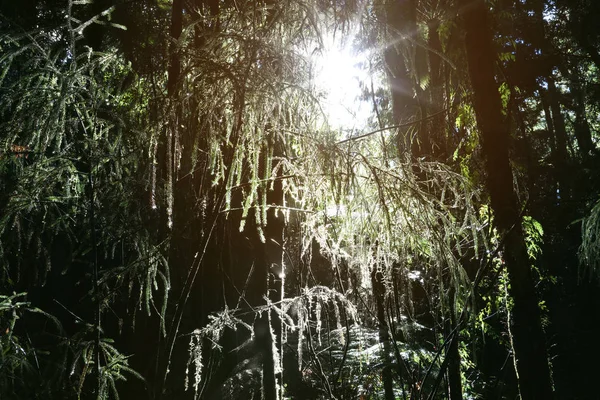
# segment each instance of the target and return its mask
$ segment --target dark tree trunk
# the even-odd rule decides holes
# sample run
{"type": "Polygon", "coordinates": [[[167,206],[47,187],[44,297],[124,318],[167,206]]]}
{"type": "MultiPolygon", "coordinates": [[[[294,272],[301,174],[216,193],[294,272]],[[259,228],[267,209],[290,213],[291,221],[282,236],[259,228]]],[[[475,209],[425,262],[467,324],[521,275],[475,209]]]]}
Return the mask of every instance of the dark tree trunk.
{"type": "Polygon", "coordinates": [[[558,54],[550,38],[547,37],[546,30],[546,23],[544,19],[544,0],[533,0],[531,4],[533,11],[533,31],[532,44],[541,50],[538,75],[545,78],[547,85],[547,99],[550,107],[554,129],[555,141],[554,155],[555,173],[559,185],[560,195],[562,199],[570,197],[569,156],[568,152],[569,142],[569,138],[566,127],[560,99],[560,94],[557,88],[553,74],[555,66],[567,77],[569,74],[561,55],[558,54]]]}
{"type": "Polygon", "coordinates": [[[383,362],[382,377],[384,388],[385,400],[394,400],[392,369],[390,355],[391,349],[389,333],[385,315],[385,286],[383,280],[383,273],[374,265],[371,275],[373,295],[375,300],[379,332],[379,339],[383,349],[383,362]]]}
{"type": "Polygon", "coordinates": [[[462,0],[462,13],[466,38],[467,61],[474,93],[474,107],[482,137],[483,152],[486,158],[487,185],[498,231],[504,238],[503,258],[508,271],[512,297],[514,302],[511,325],[516,368],[519,382],[519,389],[523,400],[541,400],[553,398],[553,393],[547,356],[545,341],[530,263],[526,250],[520,218],[519,207],[513,186],[512,172],[509,164],[508,147],[509,133],[503,117],[500,97],[494,75],[496,56],[493,46],[492,34],[488,24],[488,13],[484,0],[462,0]]]}
{"type": "MultiPolygon", "coordinates": [[[[389,1],[385,2],[385,10],[381,17],[390,29],[391,45],[384,50],[384,56],[389,84],[392,96],[392,107],[393,117],[396,123],[402,123],[415,118],[419,105],[416,99],[410,72],[402,50],[407,44],[402,35],[410,35],[409,21],[412,17],[412,0],[389,1]]],[[[408,128],[398,132],[397,145],[398,153],[411,152],[413,130],[408,128]]]]}
{"type": "MultiPolygon", "coordinates": [[[[172,118],[167,127],[160,137],[156,151],[157,161],[156,176],[161,178],[155,182],[157,187],[164,187],[173,194],[173,188],[174,172],[173,167],[175,140],[178,134],[177,127],[178,123],[177,118],[172,118]]],[[[167,83],[168,101],[176,103],[177,88],[180,72],[180,61],[175,44],[182,32],[183,16],[183,0],[174,0],[171,9],[171,17],[169,53],[169,61],[167,83]]],[[[157,353],[155,382],[153,382],[154,396],[159,399],[165,394],[170,361],[172,354],[174,339],[170,332],[164,344],[157,353]]],[[[163,201],[158,208],[158,219],[160,224],[158,228],[158,236],[161,243],[169,238],[172,225],[173,203],[169,201],[165,209],[163,201]]],[[[178,273],[181,269],[168,267],[175,273],[172,274],[173,290],[178,294],[182,287],[178,273]]],[[[171,248],[169,248],[169,258],[174,254],[180,255],[171,248]]],[[[167,329],[174,329],[174,326],[167,326],[167,329]]]]}
{"type": "Polygon", "coordinates": [[[177,53],[177,42],[179,39],[182,32],[183,16],[183,0],[173,0],[172,9],[170,33],[171,42],[169,46],[170,52],[167,87],[169,97],[173,96],[176,92],[177,84],[179,80],[181,65],[179,57],[177,53]]]}
{"type": "Polygon", "coordinates": [[[425,49],[420,45],[414,43],[422,39],[419,33],[419,28],[417,22],[417,0],[405,0],[400,2],[403,18],[395,20],[402,23],[399,27],[407,39],[404,39],[404,45],[408,50],[409,57],[407,61],[414,66],[410,74],[413,90],[416,95],[416,100],[419,110],[417,117],[420,121],[416,126],[417,132],[413,137],[412,148],[412,154],[414,158],[428,156],[432,155],[432,136],[430,122],[427,118],[430,111],[430,106],[429,104],[430,96],[421,86],[422,81],[428,70],[428,58],[425,49]]]}
{"type": "MultiPolygon", "coordinates": [[[[573,96],[573,107],[576,115],[575,122],[575,136],[578,144],[581,157],[585,160],[587,160],[598,152],[593,141],[590,127],[587,118],[585,106],[585,96],[578,73],[572,73],[570,81],[570,89],[573,96]]],[[[575,71],[578,66],[574,66],[575,71]]]]}
{"type": "Polygon", "coordinates": [[[443,105],[443,97],[444,83],[442,75],[442,59],[439,54],[443,53],[440,37],[438,30],[439,26],[439,20],[435,19],[428,23],[428,34],[430,82],[430,96],[431,100],[430,113],[434,116],[429,123],[432,145],[432,154],[435,160],[445,161],[447,154],[447,140],[443,115],[438,115],[442,109],[443,105]]]}
{"type": "Polygon", "coordinates": [[[456,306],[454,296],[454,290],[450,290],[450,315],[448,318],[448,323],[447,336],[454,332],[454,336],[449,346],[446,357],[449,357],[448,366],[448,385],[450,396],[450,400],[463,400],[463,393],[461,373],[461,360],[459,350],[460,339],[459,336],[459,329],[457,328],[456,311],[456,306]]]}
{"type": "MultiPolygon", "coordinates": [[[[264,312],[256,322],[254,328],[257,346],[262,358],[262,400],[277,400],[277,382],[275,374],[275,367],[273,347],[273,337],[271,333],[271,328],[272,324],[270,312],[264,312]]],[[[263,275],[262,276],[266,283],[268,278],[264,274],[265,270],[262,270],[263,275]]],[[[268,287],[266,284],[265,289],[268,287]]]]}
{"type": "Polygon", "coordinates": [[[548,97],[554,129],[555,137],[555,154],[553,155],[555,166],[555,171],[559,185],[560,194],[562,199],[568,198],[570,193],[570,188],[568,168],[568,138],[563,113],[562,115],[561,105],[558,99],[558,92],[553,77],[547,77],[548,91],[548,97]]]}
{"type": "MultiPolygon", "coordinates": [[[[283,156],[283,143],[275,130],[268,123],[265,129],[266,143],[263,151],[268,153],[272,148],[273,159],[273,170],[277,171],[273,181],[265,184],[264,188],[267,198],[267,218],[264,233],[265,242],[263,244],[258,237],[258,232],[253,233],[255,246],[259,252],[256,266],[259,283],[256,289],[256,296],[266,296],[272,304],[282,301],[282,280],[285,273],[283,264],[284,222],[283,216],[279,207],[283,206],[283,184],[281,178],[282,172],[278,158],[283,156]]],[[[277,370],[281,359],[277,360],[277,352],[281,347],[281,321],[276,311],[271,310],[262,314],[255,324],[255,331],[257,344],[262,357],[262,394],[264,400],[275,400],[281,397],[282,383],[282,372],[277,370]]],[[[265,171],[266,165],[261,165],[260,176],[270,176],[271,171],[265,171]]]]}
{"type": "MultiPolygon", "coordinates": [[[[265,171],[261,176],[270,176],[274,181],[267,183],[265,187],[266,192],[267,216],[265,231],[264,256],[267,288],[264,294],[272,303],[279,303],[283,297],[283,278],[285,274],[283,258],[284,250],[284,236],[285,222],[280,208],[284,205],[283,181],[279,178],[283,175],[281,158],[284,157],[284,143],[282,137],[272,124],[266,124],[264,133],[266,145],[264,151],[268,154],[272,149],[272,167],[276,175],[271,177],[271,171],[265,171]]],[[[269,331],[262,343],[263,364],[262,385],[263,400],[275,400],[283,398],[283,363],[282,354],[277,354],[278,348],[280,353],[283,351],[281,344],[281,321],[279,315],[273,309],[264,314],[269,331]],[[279,360],[275,359],[279,356],[279,360]]],[[[271,7],[267,17],[266,26],[272,28],[278,13],[274,11],[277,3],[275,0],[265,0],[266,5],[271,7]]],[[[278,122],[280,117],[276,111],[273,116],[273,120],[278,122]]],[[[263,325],[266,321],[259,321],[263,325]]]]}
{"type": "MultiPolygon", "coordinates": [[[[569,17],[568,25],[574,38],[584,52],[588,54],[597,71],[600,71],[600,53],[597,47],[597,41],[594,37],[594,30],[596,30],[597,17],[597,11],[586,12],[586,2],[570,0],[558,0],[557,3],[561,6],[567,8],[569,17]]],[[[595,7],[589,2],[587,7],[595,7]]]]}
{"type": "Polygon", "coordinates": [[[539,90],[540,94],[540,98],[544,112],[545,121],[547,126],[549,143],[550,149],[551,154],[554,155],[556,151],[555,134],[555,130],[551,112],[550,109],[547,92],[541,88],[539,90]]]}

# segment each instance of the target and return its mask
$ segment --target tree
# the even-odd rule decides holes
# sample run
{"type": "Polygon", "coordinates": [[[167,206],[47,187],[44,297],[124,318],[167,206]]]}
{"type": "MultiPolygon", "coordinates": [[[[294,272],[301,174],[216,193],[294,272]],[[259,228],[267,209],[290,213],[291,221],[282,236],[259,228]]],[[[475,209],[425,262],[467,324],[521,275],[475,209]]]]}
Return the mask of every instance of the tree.
{"type": "Polygon", "coordinates": [[[477,116],[477,121],[482,134],[483,150],[486,157],[487,186],[494,215],[495,223],[504,241],[503,257],[510,279],[510,293],[514,300],[513,321],[510,322],[516,369],[519,379],[519,389],[523,399],[539,399],[552,398],[552,387],[544,337],[532,273],[525,246],[521,221],[521,215],[513,187],[512,173],[509,162],[508,149],[509,134],[503,121],[500,97],[495,79],[494,66],[496,60],[488,18],[488,12],[483,1],[474,2],[462,2],[464,27],[466,34],[465,42],[467,50],[469,70],[474,91],[474,106],[477,116]]]}

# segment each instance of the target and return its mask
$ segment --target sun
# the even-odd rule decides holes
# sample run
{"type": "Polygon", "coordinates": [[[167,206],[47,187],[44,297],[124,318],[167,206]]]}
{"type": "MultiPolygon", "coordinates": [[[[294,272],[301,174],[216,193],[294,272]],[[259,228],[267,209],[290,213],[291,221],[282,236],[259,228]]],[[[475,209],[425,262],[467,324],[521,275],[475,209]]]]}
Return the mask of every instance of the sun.
{"type": "Polygon", "coordinates": [[[371,111],[371,105],[361,98],[365,85],[369,84],[368,58],[364,52],[357,51],[345,41],[332,37],[324,39],[324,45],[321,49],[314,52],[311,56],[314,70],[314,84],[317,92],[321,94],[321,105],[330,128],[345,131],[359,130],[366,127],[371,111]]]}

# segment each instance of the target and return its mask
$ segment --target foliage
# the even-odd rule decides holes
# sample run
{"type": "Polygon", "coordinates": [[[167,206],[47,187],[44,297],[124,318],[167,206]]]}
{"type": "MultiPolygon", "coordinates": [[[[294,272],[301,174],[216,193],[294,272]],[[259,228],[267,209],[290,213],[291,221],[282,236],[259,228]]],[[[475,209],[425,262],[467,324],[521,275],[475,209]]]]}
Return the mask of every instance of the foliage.
{"type": "MultiPolygon", "coordinates": [[[[0,61],[2,100],[0,106],[0,123],[3,130],[1,167],[3,188],[0,222],[1,288],[4,293],[18,287],[34,288],[44,286],[49,279],[59,293],[70,280],[57,280],[56,276],[69,275],[76,286],[87,288],[77,304],[70,304],[89,321],[74,331],[66,332],[62,344],[48,351],[49,362],[60,365],[58,371],[67,371],[66,363],[72,363],[71,372],[56,375],[62,382],[76,375],[78,398],[85,392],[95,392],[97,398],[108,398],[110,389],[113,396],[117,396],[116,381],[124,379],[124,374],[138,375],[127,364],[127,357],[110,344],[110,339],[101,337],[101,314],[123,295],[122,289],[136,285],[139,295],[138,307],[145,303],[148,314],[154,302],[152,291],[162,291],[165,305],[169,285],[168,276],[158,248],[144,226],[143,210],[135,202],[144,192],[143,171],[144,137],[134,130],[139,112],[131,102],[140,95],[140,87],[124,87],[124,81],[131,72],[129,65],[114,51],[100,53],[79,44],[84,30],[71,27],[73,4],[69,3],[67,24],[54,29],[19,35],[6,35],[1,38],[3,53],[0,61]],[[86,376],[94,373],[90,366],[99,364],[100,375],[96,388],[83,389],[86,376]],[[91,304],[98,304],[96,315],[90,317],[89,308],[91,304]],[[25,149],[24,156],[15,153],[14,148],[25,149]],[[69,249],[64,253],[58,252],[62,248],[69,249]]],[[[58,397],[65,383],[53,383],[58,397]]]]}
{"type": "Polygon", "coordinates": [[[19,319],[27,318],[29,314],[37,314],[53,325],[58,334],[62,333],[61,323],[54,317],[31,305],[26,299],[25,292],[8,296],[0,295],[0,327],[2,331],[0,338],[0,393],[3,398],[12,398],[30,386],[37,386],[41,393],[35,394],[32,390],[31,395],[43,396],[49,393],[43,393],[51,385],[42,379],[51,379],[51,370],[40,371],[40,365],[46,357],[45,351],[32,345],[31,336],[21,334],[19,319]]]}
{"type": "MultiPolygon", "coordinates": [[[[509,153],[506,192],[515,192],[513,212],[524,208],[508,232],[499,232],[491,215],[490,195],[497,186],[482,148],[483,129],[465,53],[465,11],[452,1],[168,1],[131,3],[114,0],[69,1],[60,6],[40,1],[30,16],[2,4],[0,26],[0,396],[4,398],[117,398],[146,389],[149,397],[265,397],[270,364],[278,398],[513,398],[519,394],[519,376],[509,367],[519,329],[512,324],[519,306],[507,266],[514,243],[524,246],[521,270],[533,270],[533,298],[549,337],[558,342],[549,355],[559,371],[583,371],[568,363],[567,320],[581,321],[570,305],[595,304],[570,279],[577,246],[584,273],[592,277],[599,265],[600,202],[583,218],[590,198],[597,198],[598,87],[599,51],[593,40],[599,33],[588,20],[599,12],[587,2],[561,1],[477,2],[489,15],[494,44],[492,77],[501,115],[509,153]],[[312,64],[332,31],[363,47],[372,82],[362,82],[363,96],[373,110],[367,131],[338,131],[329,125],[312,64]],[[581,236],[564,227],[582,220],[581,236]]],[[[557,372],[556,386],[564,398],[571,388],[557,372]]]]}
{"type": "Polygon", "coordinates": [[[600,202],[597,202],[589,214],[582,222],[582,236],[583,240],[579,252],[579,256],[583,267],[582,272],[584,271],[591,277],[595,277],[600,257],[600,246],[599,242],[600,238],[600,202]]]}

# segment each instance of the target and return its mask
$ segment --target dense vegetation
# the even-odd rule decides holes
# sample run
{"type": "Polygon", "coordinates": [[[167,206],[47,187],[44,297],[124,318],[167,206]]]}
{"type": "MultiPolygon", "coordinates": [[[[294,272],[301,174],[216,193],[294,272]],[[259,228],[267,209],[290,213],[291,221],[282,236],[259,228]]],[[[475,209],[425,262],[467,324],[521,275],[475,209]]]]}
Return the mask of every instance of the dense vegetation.
{"type": "Polygon", "coordinates": [[[600,262],[600,24],[600,5],[591,0],[20,0],[0,4],[0,399],[136,398],[143,399],[505,399],[596,399],[594,386],[600,300],[597,273],[600,262]],[[367,77],[358,101],[369,104],[370,116],[360,129],[335,126],[324,104],[325,92],[316,84],[314,60],[326,52],[330,38],[342,39],[367,56],[360,66],[367,77]]]}

